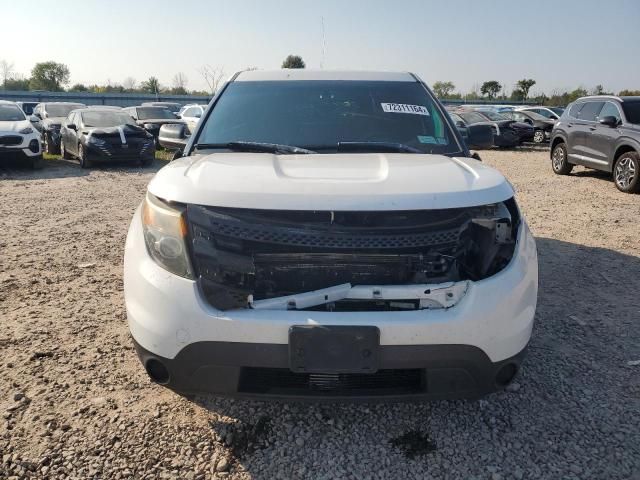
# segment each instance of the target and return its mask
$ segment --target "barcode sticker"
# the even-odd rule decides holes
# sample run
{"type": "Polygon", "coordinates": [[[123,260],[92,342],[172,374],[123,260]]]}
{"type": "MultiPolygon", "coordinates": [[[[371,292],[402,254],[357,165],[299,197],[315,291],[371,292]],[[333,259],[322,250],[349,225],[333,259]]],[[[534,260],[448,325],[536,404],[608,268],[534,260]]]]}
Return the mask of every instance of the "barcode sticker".
{"type": "Polygon", "coordinates": [[[426,116],[430,116],[430,115],[426,107],[418,105],[403,104],[395,103],[381,103],[382,108],[384,112],[391,113],[397,113],[414,114],[426,116]]]}

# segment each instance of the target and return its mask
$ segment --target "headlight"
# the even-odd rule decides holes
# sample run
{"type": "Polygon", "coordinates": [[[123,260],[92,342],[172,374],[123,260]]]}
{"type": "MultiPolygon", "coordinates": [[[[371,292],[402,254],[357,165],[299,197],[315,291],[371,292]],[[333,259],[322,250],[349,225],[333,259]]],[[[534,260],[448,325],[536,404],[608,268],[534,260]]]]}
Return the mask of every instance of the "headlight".
{"type": "Polygon", "coordinates": [[[29,134],[33,133],[34,129],[30,127],[26,127],[24,128],[17,133],[24,134],[29,134]]]}
{"type": "Polygon", "coordinates": [[[168,271],[180,276],[193,279],[193,272],[189,259],[185,241],[187,236],[188,229],[183,208],[170,205],[148,193],[143,203],[142,214],[143,229],[145,242],[149,253],[156,263],[168,271]]]}
{"type": "Polygon", "coordinates": [[[106,142],[102,139],[92,136],[88,136],[87,141],[89,143],[95,145],[104,145],[105,143],[106,142]]]}

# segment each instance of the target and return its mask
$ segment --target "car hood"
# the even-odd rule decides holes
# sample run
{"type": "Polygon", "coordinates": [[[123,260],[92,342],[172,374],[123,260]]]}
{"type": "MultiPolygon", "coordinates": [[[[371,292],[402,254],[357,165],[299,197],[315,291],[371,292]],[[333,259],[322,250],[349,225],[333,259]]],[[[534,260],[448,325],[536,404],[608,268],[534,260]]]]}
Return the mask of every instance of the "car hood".
{"type": "Polygon", "coordinates": [[[7,133],[11,134],[19,131],[27,127],[32,127],[31,123],[27,120],[23,120],[19,121],[0,121],[0,133],[7,133]]]}
{"type": "Polygon", "coordinates": [[[474,159],[422,154],[334,154],[282,155],[259,153],[221,153],[185,157],[172,162],[157,173],[147,189],[154,195],[170,201],[211,206],[266,209],[303,210],[400,210],[455,208],[494,203],[513,197],[513,188],[499,172],[474,159]]]}

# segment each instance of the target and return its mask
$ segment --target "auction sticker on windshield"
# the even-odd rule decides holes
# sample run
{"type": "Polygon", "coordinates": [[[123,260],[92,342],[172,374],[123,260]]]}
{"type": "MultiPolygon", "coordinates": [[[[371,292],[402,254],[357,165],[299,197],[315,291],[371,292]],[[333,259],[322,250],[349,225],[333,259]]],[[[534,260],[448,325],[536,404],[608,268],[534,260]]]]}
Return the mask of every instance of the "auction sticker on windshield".
{"type": "Polygon", "coordinates": [[[393,103],[381,103],[382,108],[384,112],[391,113],[399,113],[414,114],[426,116],[430,115],[426,107],[418,105],[403,104],[393,103]]]}

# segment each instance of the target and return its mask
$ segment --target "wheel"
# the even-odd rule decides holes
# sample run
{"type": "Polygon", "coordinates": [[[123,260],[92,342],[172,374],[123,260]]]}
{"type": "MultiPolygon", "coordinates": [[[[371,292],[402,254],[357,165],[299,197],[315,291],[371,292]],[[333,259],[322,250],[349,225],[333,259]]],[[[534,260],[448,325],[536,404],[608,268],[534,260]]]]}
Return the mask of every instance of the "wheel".
{"type": "Polygon", "coordinates": [[[62,140],[61,142],[60,149],[62,158],[65,159],[71,159],[72,157],[71,155],[66,149],[62,140]]]}
{"type": "Polygon", "coordinates": [[[626,193],[636,193],[640,191],[640,154],[634,151],[630,151],[624,153],[619,156],[614,165],[613,174],[614,183],[619,190],[626,193]]]}
{"type": "Polygon", "coordinates": [[[544,131],[542,130],[535,130],[533,138],[533,142],[536,143],[543,143],[545,139],[544,131]]]}
{"type": "Polygon", "coordinates": [[[57,153],[55,145],[52,142],[49,135],[45,132],[43,136],[44,140],[44,151],[48,154],[55,154],[57,153]]]}
{"type": "Polygon", "coordinates": [[[43,159],[42,155],[37,155],[39,156],[32,157],[30,161],[31,163],[31,168],[35,170],[38,170],[43,168],[43,159]]]}
{"type": "Polygon", "coordinates": [[[565,143],[558,143],[554,148],[552,154],[552,168],[555,173],[561,175],[566,175],[570,173],[573,168],[573,164],[570,164],[567,159],[567,151],[565,143]]]}
{"type": "Polygon", "coordinates": [[[82,144],[78,144],[78,157],[80,164],[81,168],[87,169],[86,168],[91,168],[91,163],[86,157],[86,153],[82,144]]]}

